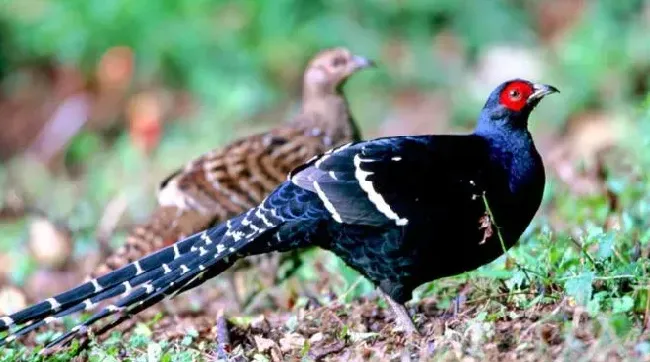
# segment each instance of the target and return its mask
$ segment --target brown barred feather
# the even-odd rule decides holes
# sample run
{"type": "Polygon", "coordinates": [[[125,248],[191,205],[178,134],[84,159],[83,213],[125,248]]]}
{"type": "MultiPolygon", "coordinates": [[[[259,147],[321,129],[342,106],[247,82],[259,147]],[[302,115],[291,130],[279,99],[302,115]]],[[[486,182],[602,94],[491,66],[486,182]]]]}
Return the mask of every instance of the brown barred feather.
{"type": "Polygon", "coordinates": [[[349,112],[347,102],[340,89],[343,82],[355,72],[373,64],[365,59],[354,55],[342,47],[321,52],[312,59],[305,71],[304,80],[302,112],[287,124],[264,133],[240,139],[223,148],[211,151],[193,160],[162,183],[158,195],[159,207],[153,214],[149,221],[133,229],[123,246],[112,255],[92,274],[93,278],[116,269],[173,243],[183,237],[193,234],[230,218],[256,205],[279,184],[285,180],[289,172],[312,157],[333,147],[359,139],[358,130],[349,112]],[[340,62],[341,56],[345,59],[344,63],[340,62]]]}

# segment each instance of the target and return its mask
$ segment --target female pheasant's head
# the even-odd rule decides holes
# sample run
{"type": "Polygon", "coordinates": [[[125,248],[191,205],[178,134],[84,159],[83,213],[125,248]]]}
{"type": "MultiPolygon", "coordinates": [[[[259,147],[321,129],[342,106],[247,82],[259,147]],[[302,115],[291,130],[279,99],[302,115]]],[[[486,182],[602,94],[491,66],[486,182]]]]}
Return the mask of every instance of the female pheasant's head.
{"type": "Polygon", "coordinates": [[[374,62],[364,57],[351,53],[347,48],[335,48],[322,51],[313,57],[306,68],[304,76],[304,83],[305,91],[309,92],[324,93],[330,93],[339,92],[344,83],[350,76],[363,69],[374,66],[374,62]]]}

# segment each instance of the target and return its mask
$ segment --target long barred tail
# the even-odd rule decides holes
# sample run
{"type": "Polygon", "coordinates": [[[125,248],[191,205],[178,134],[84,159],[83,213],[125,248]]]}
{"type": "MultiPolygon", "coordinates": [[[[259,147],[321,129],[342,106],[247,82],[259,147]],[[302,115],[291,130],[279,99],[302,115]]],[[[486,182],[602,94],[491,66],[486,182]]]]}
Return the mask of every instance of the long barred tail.
{"type": "Polygon", "coordinates": [[[83,323],[74,327],[68,332],[50,343],[48,347],[69,341],[72,337],[84,333],[94,323],[118,313],[122,315],[117,320],[108,325],[112,327],[129,316],[147,308],[161,300],[166,296],[171,296],[196,286],[226,269],[238,258],[245,256],[247,252],[243,250],[247,244],[265,235],[271,235],[285,220],[264,202],[259,206],[241,215],[215,227],[193,235],[157,252],[98,278],[89,281],[75,288],[27,308],[12,315],[0,318],[0,332],[17,327],[0,341],[1,346],[39,327],[76,312],[93,309],[99,302],[119,295],[120,299],[96,313],[83,323]]]}
{"type": "Polygon", "coordinates": [[[98,266],[92,272],[90,277],[95,278],[119,269],[124,266],[145,256],[172,244],[180,239],[180,232],[174,222],[174,217],[176,217],[176,210],[169,208],[158,208],[151,216],[148,222],[133,228],[126,237],[125,244],[111,254],[98,266]]]}
{"type": "Polygon", "coordinates": [[[147,255],[169,246],[185,237],[215,224],[213,215],[207,215],[192,209],[180,209],[174,206],[165,206],[156,209],[147,222],[133,228],[127,236],[124,244],[104,260],[91,274],[92,279],[119,269],[124,266],[147,255]]]}

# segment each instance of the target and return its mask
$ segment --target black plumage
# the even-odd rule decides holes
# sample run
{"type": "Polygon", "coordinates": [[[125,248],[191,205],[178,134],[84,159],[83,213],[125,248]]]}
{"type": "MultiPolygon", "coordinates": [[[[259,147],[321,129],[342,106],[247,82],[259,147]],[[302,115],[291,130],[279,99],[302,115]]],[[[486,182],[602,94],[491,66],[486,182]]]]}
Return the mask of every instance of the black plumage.
{"type": "Polygon", "coordinates": [[[348,264],[371,280],[387,298],[396,315],[398,323],[408,332],[417,331],[402,305],[410,298],[413,289],[424,282],[474,269],[493,260],[503,253],[500,236],[507,248],[511,247],[531,221],[541,202],[545,179],[543,164],[527,128],[529,114],[544,96],[557,91],[554,87],[531,83],[524,80],[513,80],[500,85],[489,97],[479,117],[475,131],[471,135],[391,137],[341,146],[315,158],[293,171],[286,182],[282,184],[258,206],[216,227],[201,232],[113,272],[0,320],[0,331],[22,325],[2,342],[7,342],[33,329],[76,311],[89,309],[101,300],[122,294],[121,298],[51,344],[60,344],[99,320],[117,313],[121,316],[109,326],[167,297],[195,286],[227,269],[236,260],[244,256],[314,246],[330,249],[348,264]]]}

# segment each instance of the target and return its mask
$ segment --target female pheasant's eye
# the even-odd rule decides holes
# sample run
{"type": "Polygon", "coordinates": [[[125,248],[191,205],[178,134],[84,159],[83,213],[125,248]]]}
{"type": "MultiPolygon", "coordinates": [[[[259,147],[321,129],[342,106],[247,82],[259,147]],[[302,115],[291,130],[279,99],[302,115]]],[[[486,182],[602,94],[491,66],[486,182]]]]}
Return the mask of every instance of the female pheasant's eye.
{"type": "Polygon", "coordinates": [[[344,65],[346,61],[344,57],[337,57],[333,59],[332,64],[333,67],[338,67],[344,65]]]}
{"type": "Polygon", "coordinates": [[[514,89],[510,91],[509,97],[513,100],[519,100],[519,99],[521,96],[521,94],[519,90],[514,89]]]}

